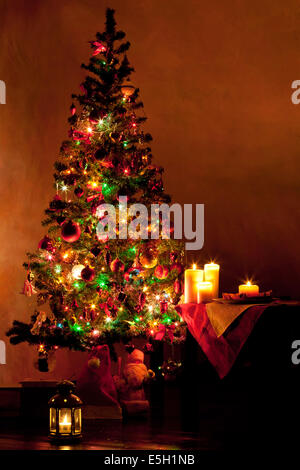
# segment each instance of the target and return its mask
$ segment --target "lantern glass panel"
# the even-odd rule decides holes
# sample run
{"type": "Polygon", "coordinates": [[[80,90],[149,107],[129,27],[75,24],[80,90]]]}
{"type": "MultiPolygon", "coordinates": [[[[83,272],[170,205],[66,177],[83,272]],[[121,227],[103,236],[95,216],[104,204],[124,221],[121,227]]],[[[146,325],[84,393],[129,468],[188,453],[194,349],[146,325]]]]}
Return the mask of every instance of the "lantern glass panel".
{"type": "Polygon", "coordinates": [[[62,434],[71,434],[72,424],[72,416],[71,409],[69,408],[62,408],[60,409],[59,410],[59,433],[62,434]]]}
{"type": "Polygon", "coordinates": [[[80,434],[81,432],[81,409],[79,408],[75,408],[74,411],[74,433],[76,434],[80,434]]]}
{"type": "Polygon", "coordinates": [[[56,433],[56,408],[50,408],[50,433],[56,433]]]}

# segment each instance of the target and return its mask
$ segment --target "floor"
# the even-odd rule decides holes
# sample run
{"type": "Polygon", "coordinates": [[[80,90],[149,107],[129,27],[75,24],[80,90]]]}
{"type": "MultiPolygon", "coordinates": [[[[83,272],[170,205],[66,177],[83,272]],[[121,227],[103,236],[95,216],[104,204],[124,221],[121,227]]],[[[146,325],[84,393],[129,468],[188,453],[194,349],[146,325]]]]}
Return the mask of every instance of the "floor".
{"type": "Polygon", "coordinates": [[[285,394],[280,386],[270,385],[269,381],[250,383],[240,380],[238,384],[230,381],[219,384],[206,384],[181,388],[175,383],[152,391],[152,411],[147,420],[132,419],[127,421],[105,420],[87,421],[83,422],[83,439],[79,444],[55,445],[50,443],[47,436],[47,416],[40,420],[26,420],[18,418],[1,418],[0,423],[0,450],[106,450],[191,450],[214,451],[247,448],[253,449],[265,445],[267,441],[272,443],[273,448],[277,444],[292,446],[298,435],[297,429],[300,416],[298,402],[298,390],[283,382],[285,394]]]}

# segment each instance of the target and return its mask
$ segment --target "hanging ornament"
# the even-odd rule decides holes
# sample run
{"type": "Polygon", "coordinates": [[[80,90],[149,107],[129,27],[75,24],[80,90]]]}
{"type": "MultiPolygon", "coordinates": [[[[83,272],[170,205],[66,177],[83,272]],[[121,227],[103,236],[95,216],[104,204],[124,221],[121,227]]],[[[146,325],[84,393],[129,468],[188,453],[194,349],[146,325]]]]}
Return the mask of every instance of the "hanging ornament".
{"type": "Polygon", "coordinates": [[[38,248],[44,250],[51,252],[55,251],[54,250],[54,248],[52,244],[52,240],[47,236],[46,236],[41,240],[40,241],[38,245],[38,248]]]}
{"type": "Polygon", "coordinates": [[[94,154],[94,158],[98,161],[99,161],[103,160],[106,156],[107,154],[107,150],[106,152],[105,148],[98,148],[94,154]]]}
{"type": "Polygon", "coordinates": [[[109,266],[111,262],[111,255],[109,251],[107,251],[105,255],[105,262],[107,266],[109,266]]]}
{"type": "Polygon", "coordinates": [[[176,294],[180,294],[182,292],[182,288],[181,283],[178,279],[176,281],[175,279],[174,286],[174,291],[176,294]]]}
{"type": "Polygon", "coordinates": [[[31,284],[30,280],[26,279],[24,283],[24,285],[22,291],[20,293],[26,296],[32,296],[32,295],[37,293],[37,292],[33,285],[31,284]]]}
{"type": "Polygon", "coordinates": [[[85,266],[81,264],[80,264],[73,266],[71,273],[72,278],[77,280],[81,278],[81,273],[85,266]]]}
{"type": "Polygon", "coordinates": [[[124,97],[127,98],[131,96],[132,96],[135,91],[135,88],[129,80],[123,84],[120,88],[121,88],[121,91],[124,97]]]}
{"type": "Polygon", "coordinates": [[[94,246],[91,250],[91,253],[96,257],[100,254],[101,250],[98,246],[94,246]]]}
{"type": "Polygon", "coordinates": [[[168,302],[164,301],[161,301],[160,304],[160,310],[161,314],[163,314],[167,312],[168,308],[168,302]]]}
{"type": "Polygon", "coordinates": [[[126,298],[126,294],[124,292],[120,292],[118,296],[118,301],[123,302],[124,302],[126,298]]]}
{"type": "Polygon", "coordinates": [[[146,300],[146,296],[144,292],[143,292],[139,294],[139,307],[141,311],[144,307],[146,300]]]}
{"type": "Polygon", "coordinates": [[[63,239],[67,242],[72,243],[76,241],[80,238],[81,232],[81,230],[79,224],[70,220],[69,220],[62,225],[61,234],[63,239]]]}
{"type": "Polygon", "coordinates": [[[158,279],[164,279],[168,276],[169,272],[169,270],[167,266],[158,265],[155,269],[154,274],[158,279]]]}
{"type": "Polygon", "coordinates": [[[124,263],[117,258],[110,263],[110,268],[112,272],[116,273],[122,271],[124,271],[124,263]]]}
{"type": "Polygon", "coordinates": [[[88,266],[86,266],[81,272],[81,277],[84,281],[89,282],[90,282],[94,279],[95,275],[95,270],[93,269],[88,266]]]}
{"type": "Polygon", "coordinates": [[[171,267],[171,271],[173,270],[177,270],[178,274],[178,275],[182,274],[182,273],[184,269],[183,265],[179,263],[175,262],[177,263],[173,263],[171,267]]]}
{"type": "Polygon", "coordinates": [[[147,269],[151,269],[151,268],[155,267],[158,261],[157,257],[157,253],[156,250],[150,247],[146,247],[141,254],[139,258],[139,260],[142,266],[147,269]]]}
{"type": "Polygon", "coordinates": [[[77,187],[76,189],[75,187],[74,193],[78,198],[82,197],[84,193],[83,189],[81,187],[77,187]]]}

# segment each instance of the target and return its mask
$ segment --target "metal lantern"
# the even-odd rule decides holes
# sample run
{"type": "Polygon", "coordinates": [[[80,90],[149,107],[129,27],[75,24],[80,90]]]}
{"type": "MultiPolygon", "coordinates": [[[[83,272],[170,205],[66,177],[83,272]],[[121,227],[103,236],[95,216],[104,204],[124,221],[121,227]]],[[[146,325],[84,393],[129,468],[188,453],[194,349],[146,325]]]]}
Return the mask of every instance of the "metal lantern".
{"type": "Polygon", "coordinates": [[[49,400],[49,438],[54,441],[71,441],[80,439],[82,437],[81,433],[82,425],[82,402],[79,397],[73,394],[75,386],[72,382],[66,380],[59,383],[57,389],[58,393],[49,400]]]}

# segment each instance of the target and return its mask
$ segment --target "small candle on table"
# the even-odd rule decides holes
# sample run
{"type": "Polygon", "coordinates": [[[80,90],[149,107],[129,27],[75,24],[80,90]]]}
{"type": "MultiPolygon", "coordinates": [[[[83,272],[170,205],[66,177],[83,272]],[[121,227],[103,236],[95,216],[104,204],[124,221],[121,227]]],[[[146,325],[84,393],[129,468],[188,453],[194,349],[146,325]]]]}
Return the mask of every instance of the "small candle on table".
{"type": "Polygon", "coordinates": [[[187,269],[185,270],[184,279],[184,293],[185,303],[197,303],[198,295],[198,284],[203,281],[203,270],[197,268],[196,264],[193,264],[193,265],[192,269],[187,269]]]}
{"type": "Polygon", "coordinates": [[[211,301],[213,297],[213,286],[212,282],[206,282],[200,282],[198,285],[198,298],[197,296],[198,303],[205,303],[211,301]]]}
{"type": "Polygon", "coordinates": [[[252,296],[260,294],[259,293],[259,286],[251,283],[251,281],[249,281],[245,284],[239,285],[239,294],[244,294],[252,296]]]}
{"type": "Polygon", "coordinates": [[[213,298],[218,298],[219,296],[219,273],[220,267],[218,264],[211,262],[212,263],[205,264],[204,267],[204,280],[212,283],[212,294],[213,298]]]}

